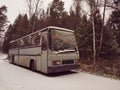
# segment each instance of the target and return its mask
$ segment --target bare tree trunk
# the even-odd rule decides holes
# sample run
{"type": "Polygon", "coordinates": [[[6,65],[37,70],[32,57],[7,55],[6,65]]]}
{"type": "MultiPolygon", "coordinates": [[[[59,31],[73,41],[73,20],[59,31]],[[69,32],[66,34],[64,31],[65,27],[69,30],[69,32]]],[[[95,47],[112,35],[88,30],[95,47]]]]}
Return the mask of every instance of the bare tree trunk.
{"type": "Polygon", "coordinates": [[[98,0],[96,1],[90,1],[92,2],[91,9],[91,13],[92,17],[91,15],[92,19],[92,24],[93,38],[93,68],[95,71],[96,67],[96,54],[97,56],[96,47],[96,35],[95,24],[94,20],[95,22],[95,16],[96,18],[98,4],[98,0]]]}
{"type": "Polygon", "coordinates": [[[38,13],[38,8],[40,0],[37,0],[36,4],[34,5],[36,5],[35,9],[35,13],[34,11],[35,15],[33,19],[32,32],[34,32],[36,21],[36,17],[38,13]]]}
{"type": "Polygon", "coordinates": [[[31,18],[33,14],[35,14],[35,18],[34,16],[33,21],[30,22],[33,22],[32,26],[32,30],[30,31],[34,32],[36,22],[36,18],[39,14],[41,12],[38,12],[42,9],[39,9],[39,4],[43,3],[39,1],[42,1],[40,0],[35,0],[34,2],[31,0],[26,0],[29,10],[29,18],[31,18]]]}
{"type": "Polygon", "coordinates": [[[96,41],[95,30],[95,26],[94,28],[95,24],[94,26],[94,21],[92,21],[93,29],[93,65],[97,64],[96,63],[96,41]]]}
{"type": "Polygon", "coordinates": [[[32,23],[33,22],[31,31],[34,32],[35,30],[36,18],[34,15],[33,19],[32,23]]]}
{"type": "Polygon", "coordinates": [[[33,10],[32,4],[32,0],[26,0],[28,8],[28,13],[29,11],[28,15],[29,13],[29,18],[33,17],[32,16],[32,8],[33,10]]]}
{"type": "Polygon", "coordinates": [[[101,52],[103,40],[104,28],[105,15],[106,10],[106,6],[107,0],[104,0],[104,8],[103,13],[102,26],[101,30],[100,43],[98,53],[98,58],[101,52]]]}
{"type": "Polygon", "coordinates": [[[93,7],[91,12],[92,14],[92,24],[93,36],[93,64],[95,67],[96,63],[96,42],[95,29],[94,16],[94,9],[93,7]]]}
{"type": "Polygon", "coordinates": [[[97,0],[97,4],[95,0],[87,0],[88,3],[90,7],[91,19],[92,25],[93,39],[93,70],[95,68],[96,64],[96,38],[95,25],[94,21],[96,13],[97,8],[98,0],[97,0]]]}

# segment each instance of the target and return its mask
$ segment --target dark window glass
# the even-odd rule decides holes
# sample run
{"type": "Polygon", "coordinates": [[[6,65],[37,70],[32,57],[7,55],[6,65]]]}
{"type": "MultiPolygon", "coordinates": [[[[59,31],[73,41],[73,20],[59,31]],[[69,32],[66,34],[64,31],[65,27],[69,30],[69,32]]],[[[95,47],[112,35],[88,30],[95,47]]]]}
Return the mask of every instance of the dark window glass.
{"type": "Polygon", "coordinates": [[[40,45],[40,37],[39,33],[35,33],[37,34],[33,34],[32,37],[32,45],[40,45]]]}
{"type": "Polygon", "coordinates": [[[49,42],[50,46],[49,44],[51,50],[54,51],[67,50],[67,51],[70,50],[75,50],[76,48],[76,40],[73,32],[62,31],[58,30],[51,30],[51,33],[49,42]]]}
{"type": "Polygon", "coordinates": [[[27,36],[29,37],[25,37],[24,40],[24,45],[27,46],[31,46],[31,36],[27,36]]]}
{"type": "Polygon", "coordinates": [[[17,40],[17,43],[16,48],[20,47],[19,46],[19,40],[17,40]]]}
{"type": "Polygon", "coordinates": [[[17,42],[15,41],[10,44],[10,48],[16,48],[17,46],[17,42]]]}
{"type": "Polygon", "coordinates": [[[43,34],[45,35],[42,35],[42,50],[47,50],[47,34],[43,34]]]}
{"type": "Polygon", "coordinates": [[[19,43],[20,42],[19,46],[20,44],[20,47],[23,47],[24,45],[24,39],[20,39],[19,43]]]}

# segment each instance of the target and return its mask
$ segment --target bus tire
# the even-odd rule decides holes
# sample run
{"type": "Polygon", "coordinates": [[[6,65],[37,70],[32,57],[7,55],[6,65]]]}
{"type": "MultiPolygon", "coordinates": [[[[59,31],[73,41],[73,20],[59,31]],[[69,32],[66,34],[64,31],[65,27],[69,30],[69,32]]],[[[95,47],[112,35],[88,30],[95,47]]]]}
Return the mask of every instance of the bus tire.
{"type": "Polygon", "coordinates": [[[34,60],[31,60],[30,63],[30,69],[33,71],[37,70],[36,69],[34,60]]]}

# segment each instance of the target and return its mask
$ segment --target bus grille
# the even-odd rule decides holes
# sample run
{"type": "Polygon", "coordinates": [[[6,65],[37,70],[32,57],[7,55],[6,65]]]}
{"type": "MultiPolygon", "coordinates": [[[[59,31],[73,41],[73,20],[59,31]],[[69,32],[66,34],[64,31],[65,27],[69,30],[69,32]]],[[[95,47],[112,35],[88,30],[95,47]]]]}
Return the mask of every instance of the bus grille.
{"type": "Polygon", "coordinates": [[[74,64],[74,60],[64,60],[63,59],[62,64],[74,64]]]}

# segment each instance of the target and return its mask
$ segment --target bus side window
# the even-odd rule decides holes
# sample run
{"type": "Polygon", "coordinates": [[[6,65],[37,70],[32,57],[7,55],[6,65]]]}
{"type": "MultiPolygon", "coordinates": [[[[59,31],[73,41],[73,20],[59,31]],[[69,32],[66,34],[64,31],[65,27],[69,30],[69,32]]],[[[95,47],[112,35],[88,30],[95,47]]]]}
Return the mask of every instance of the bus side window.
{"type": "Polygon", "coordinates": [[[14,44],[17,42],[12,42],[10,45],[11,50],[13,47],[14,49],[16,45],[14,44]]]}
{"type": "Polygon", "coordinates": [[[36,34],[33,34],[32,37],[32,45],[40,45],[40,36],[37,32],[36,34]]]}
{"type": "Polygon", "coordinates": [[[44,34],[42,37],[42,49],[43,51],[47,50],[47,38],[44,34]]]}
{"type": "Polygon", "coordinates": [[[24,45],[24,40],[22,39],[20,39],[20,47],[23,47],[24,45]]]}
{"type": "Polygon", "coordinates": [[[24,38],[24,42],[25,46],[31,46],[31,37],[29,36],[24,38]]]}
{"type": "Polygon", "coordinates": [[[32,44],[31,40],[31,36],[27,37],[27,46],[31,46],[31,42],[32,44]]]}
{"type": "Polygon", "coordinates": [[[10,43],[10,49],[14,48],[13,47],[13,43],[14,42],[10,43]]]}
{"type": "Polygon", "coordinates": [[[9,49],[12,49],[12,43],[9,44],[9,49]]]}
{"type": "Polygon", "coordinates": [[[13,44],[13,48],[16,48],[17,46],[17,44],[16,40],[13,44]]]}
{"type": "Polygon", "coordinates": [[[18,48],[19,46],[19,41],[18,39],[16,47],[18,48]]]}

